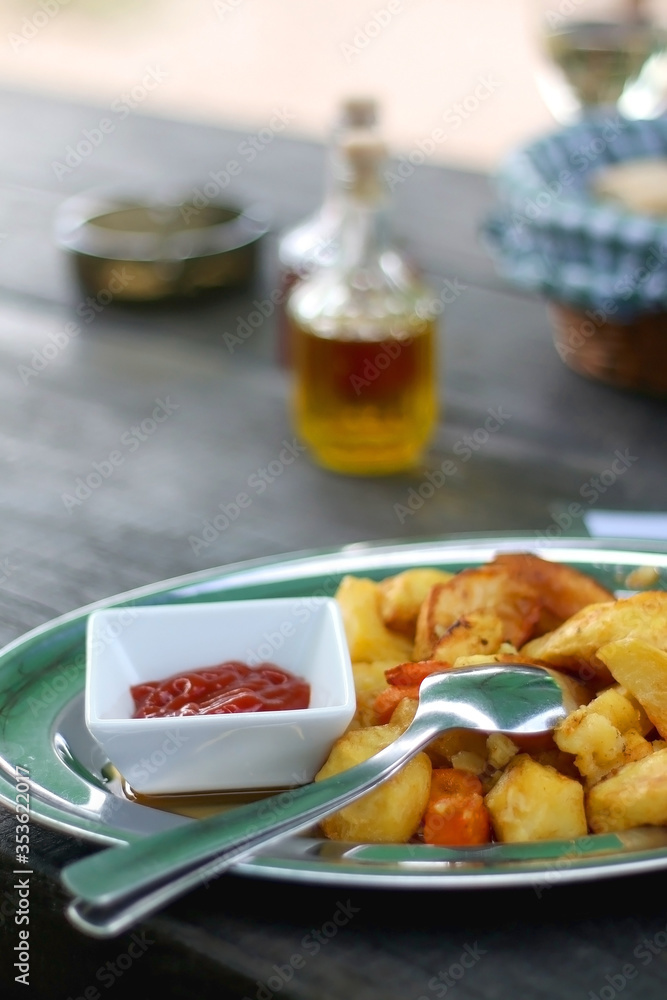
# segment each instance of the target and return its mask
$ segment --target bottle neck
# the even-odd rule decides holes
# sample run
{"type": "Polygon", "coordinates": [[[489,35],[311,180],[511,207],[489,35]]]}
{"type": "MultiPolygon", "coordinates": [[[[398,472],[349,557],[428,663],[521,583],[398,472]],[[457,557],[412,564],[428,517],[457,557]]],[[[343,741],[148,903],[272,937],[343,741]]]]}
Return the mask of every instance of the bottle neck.
{"type": "Polygon", "coordinates": [[[389,227],[388,208],[385,197],[380,196],[372,199],[364,198],[349,193],[344,198],[342,209],[342,219],[340,231],[339,258],[339,266],[346,271],[368,267],[376,263],[389,242],[389,227]]]}
{"type": "Polygon", "coordinates": [[[356,131],[363,130],[370,136],[377,135],[377,110],[376,101],[369,99],[347,100],[343,106],[339,117],[331,132],[328,149],[325,176],[324,203],[339,208],[344,195],[342,189],[347,173],[342,147],[347,136],[356,131]]]}

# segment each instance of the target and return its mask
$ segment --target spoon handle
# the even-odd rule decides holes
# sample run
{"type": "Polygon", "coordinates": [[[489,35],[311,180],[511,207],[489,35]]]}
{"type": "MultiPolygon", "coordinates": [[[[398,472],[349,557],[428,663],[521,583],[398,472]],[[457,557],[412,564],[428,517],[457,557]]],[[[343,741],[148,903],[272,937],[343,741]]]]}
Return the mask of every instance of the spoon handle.
{"type": "Polygon", "coordinates": [[[190,889],[216,876],[258,847],[305,829],[351,802],[390,777],[440,732],[463,725],[462,718],[453,713],[448,717],[416,719],[402,735],[382,751],[352,768],[321,781],[279,794],[197,822],[163,832],[132,844],[103,851],[67,866],[62,873],[62,882],[76,897],[68,907],[67,916],[78,929],[96,937],[112,937],[122,932],[190,889]]]}

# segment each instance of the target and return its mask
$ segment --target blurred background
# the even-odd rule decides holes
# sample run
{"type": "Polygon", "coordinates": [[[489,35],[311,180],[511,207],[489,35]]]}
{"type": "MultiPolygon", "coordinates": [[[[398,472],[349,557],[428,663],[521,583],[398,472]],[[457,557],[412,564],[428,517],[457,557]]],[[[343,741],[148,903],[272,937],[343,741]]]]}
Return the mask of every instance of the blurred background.
{"type": "Polygon", "coordinates": [[[286,123],[284,135],[325,139],[339,99],[355,92],[375,95],[382,104],[384,135],[396,154],[424,148],[430,161],[481,170],[491,170],[507,150],[552,127],[555,122],[542,99],[536,81],[543,61],[531,22],[535,5],[529,0],[303,0],[1,0],[0,22],[3,56],[0,65],[0,86],[72,99],[112,109],[258,130],[282,109],[286,123]]]}

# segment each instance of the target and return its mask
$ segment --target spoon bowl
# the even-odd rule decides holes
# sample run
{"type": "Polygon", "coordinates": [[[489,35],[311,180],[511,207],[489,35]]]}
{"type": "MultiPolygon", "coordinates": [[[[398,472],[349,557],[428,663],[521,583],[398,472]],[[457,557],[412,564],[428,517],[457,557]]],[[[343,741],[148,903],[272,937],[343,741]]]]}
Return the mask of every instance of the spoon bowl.
{"type": "Polygon", "coordinates": [[[412,722],[401,736],[379,753],[344,772],[198,822],[159,833],[125,847],[108,849],[67,866],[62,873],[63,884],[76,897],[67,908],[68,919],[81,931],[100,938],[115,936],[197,885],[204,884],[262,846],[309,827],[384,782],[443,731],[465,728],[508,735],[527,736],[549,733],[566,714],[565,693],[553,672],[527,664],[492,663],[434,673],[421,682],[418,709],[412,722]]]}

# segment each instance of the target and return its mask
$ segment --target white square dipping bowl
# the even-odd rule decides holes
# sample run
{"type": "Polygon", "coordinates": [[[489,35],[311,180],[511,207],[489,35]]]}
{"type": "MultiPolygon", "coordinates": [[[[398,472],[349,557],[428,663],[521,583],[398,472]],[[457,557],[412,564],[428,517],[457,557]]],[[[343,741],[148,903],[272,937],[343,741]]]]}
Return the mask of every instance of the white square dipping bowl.
{"type": "Polygon", "coordinates": [[[87,625],[85,712],[86,725],[117,769],[136,792],[152,795],[293,787],[311,781],[327,757],[333,742],[345,731],[355,711],[355,694],[350,658],[340,611],[335,599],[303,597],[103,609],[91,613],[87,625]],[[213,666],[229,660],[240,660],[251,666],[268,661],[306,680],[311,686],[310,706],[300,710],[249,712],[214,715],[133,719],[132,685],[167,678],[179,672],[213,666]]]}

